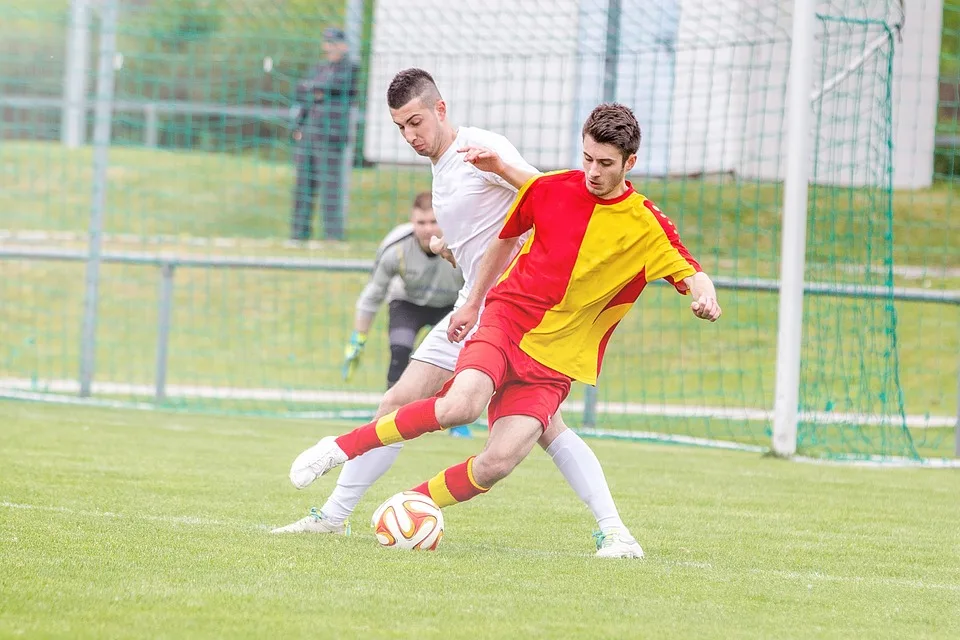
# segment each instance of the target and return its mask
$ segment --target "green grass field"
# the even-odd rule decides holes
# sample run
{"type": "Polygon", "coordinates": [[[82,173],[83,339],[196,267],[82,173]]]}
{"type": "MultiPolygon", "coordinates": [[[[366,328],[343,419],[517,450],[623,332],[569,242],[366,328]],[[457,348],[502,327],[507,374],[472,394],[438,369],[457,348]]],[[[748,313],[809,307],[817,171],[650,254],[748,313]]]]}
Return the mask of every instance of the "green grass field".
{"type": "Polygon", "coordinates": [[[592,519],[541,450],[487,496],[446,511],[446,536],[437,554],[393,552],[379,548],[366,523],[378,502],[478,450],[482,443],[434,435],[408,446],[396,465],[359,505],[351,538],[272,537],[266,529],[299,518],[311,504],[320,504],[334,481],[326,479],[300,494],[285,479],[291,458],[319,436],[343,430],[347,424],[207,417],[1,402],[4,445],[0,451],[0,602],[0,637],[284,637],[291,636],[424,638],[533,637],[950,638],[960,622],[960,514],[956,509],[960,478],[955,471],[859,468],[794,464],[745,453],[593,441],[623,516],[648,553],[643,561],[599,561],[592,557],[592,519]]]}
{"type": "MultiPolygon", "coordinates": [[[[643,561],[598,561],[593,555],[592,518],[540,449],[491,494],[446,511],[446,536],[437,554],[381,550],[367,525],[378,502],[479,451],[485,442],[432,435],[408,446],[395,467],[360,503],[350,537],[271,536],[269,528],[294,521],[322,502],[335,481],[328,477],[299,493],[286,480],[292,457],[321,437],[353,428],[358,422],[290,419],[290,413],[371,407],[370,403],[168,398],[157,411],[24,402],[0,399],[0,637],[45,637],[622,638],[954,638],[960,625],[960,476],[956,470],[791,463],[754,453],[648,443],[650,435],[701,438],[764,447],[770,444],[769,421],[602,413],[599,428],[647,435],[592,440],[624,519],[648,553],[643,561]]],[[[236,120],[160,118],[161,139],[227,153],[141,149],[142,114],[122,114],[115,122],[104,225],[106,250],[168,255],[370,259],[382,234],[404,219],[414,194],[431,186],[426,166],[354,169],[349,188],[349,243],[286,247],[294,176],[283,122],[240,135],[236,120]]],[[[167,385],[298,391],[381,391],[387,364],[384,313],[378,318],[360,372],[348,385],[338,369],[364,274],[176,269],[167,385]]],[[[118,47],[127,57],[116,87],[118,97],[285,104],[298,68],[315,57],[321,27],[341,22],[342,1],[123,2],[118,47]],[[259,71],[265,54],[278,62],[271,79],[259,71]]],[[[891,413],[901,397],[907,414],[946,417],[958,412],[960,314],[956,306],[816,297],[806,300],[801,401],[807,411],[891,413]]],[[[722,290],[725,317],[719,325],[698,324],[667,288],[651,287],[611,342],[599,391],[600,401],[660,407],[770,408],[774,389],[777,295],[722,290]]],[[[821,282],[884,285],[889,249],[898,287],[960,291],[960,219],[955,181],[893,195],[892,237],[886,227],[887,201],[879,190],[818,188],[811,191],[807,279],[821,282]]],[[[20,111],[0,123],[0,248],[85,250],[91,205],[92,149],[6,139],[51,136],[60,124],[54,111],[20,111]]],[[[778,278],[782,186],[721,175],[636,183],[677,221],[686,243],[711,274],[731,277],[778,278]]],[[[0,259],[0,397],[7,381],[77,380],[84,297],[84,264],[0,259]]],[[[147,395],[101,394],[98,400],[148,401],[155,374],[159,269],[107,264],[101,269],[96,381],[147,387],[147,395]]],[[[0,10],[0,94],[59,95],[68,0],[6,0],[0,10]]],[[[813,456],[861,453],[953,458],[955,429],[802,425],[799,452],[813,456]]],[[[949,166],[941,149],[935,169],[943,178],[949,166]]]]}

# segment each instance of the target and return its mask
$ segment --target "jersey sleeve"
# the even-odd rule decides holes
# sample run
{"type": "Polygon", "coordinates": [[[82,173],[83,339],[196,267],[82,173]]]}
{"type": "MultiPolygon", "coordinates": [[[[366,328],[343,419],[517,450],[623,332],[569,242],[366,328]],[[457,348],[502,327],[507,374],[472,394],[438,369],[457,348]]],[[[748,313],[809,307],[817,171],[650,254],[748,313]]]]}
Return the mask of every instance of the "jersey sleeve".
{"type": "Polygon", "coordinates": [[[397,244],[383,250],[377,257],[369,280],[356,303],[356,309],[370,314],[376,314],[385,299],[394,276],[399,275],[400,259],[400,248],[397,244]]]}
{"type": "MultiPolygon", "coordinates": [[[[540,173],[537,169],[528,162],[524,158],[512,143],[505,136],[495,135],[486,140],[479,141],[480,145],[488,148],[497,153],[505,164],[518,168],[531,173],[540,173]]],[[[501,177],[493,173],[481,172],[483,179],[487,182],[517,192],[515,187],[501,177]]]]}
{"type": "Polygon", "coordinates": [[[654,217],[663,233],[652,234],[653,238],[650,245],[646,265],[646,281],[651,282],[663,278],[676,288],[679,293],[684,294],[688,293],[688,287],[682,280],[702,270],[700,265],[691,255],[680,239],[678,230],[674,224],[652,201],[644,199],[643,205],[654,217]]]}
{"type": "Polygon", "coordinates": [[[527,183],[522,186],[508,212],[502,229],[499,235],[501,239],[513,238],[522,236],[533,228],[534,220],[534,203],[536,196],[534,192],[537,187],[537,183],[542,174],[531,178],[527,183]]]}

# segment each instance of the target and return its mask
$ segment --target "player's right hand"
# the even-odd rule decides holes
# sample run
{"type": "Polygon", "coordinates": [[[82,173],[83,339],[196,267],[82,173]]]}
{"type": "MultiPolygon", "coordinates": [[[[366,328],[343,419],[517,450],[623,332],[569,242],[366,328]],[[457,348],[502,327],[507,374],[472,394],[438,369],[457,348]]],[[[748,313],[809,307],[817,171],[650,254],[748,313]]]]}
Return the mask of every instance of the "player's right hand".
{"type": "Polygon", "coordinates": [[[439,255],[449,262],[454,268],[458,267],[456,261],[452,253],[448,248],[445,240],[436,236],[432,236],[429,243],[429,247],[432,253],[439,255]]]}
{"type": "Polygon", "coordinates": [[[345,381],[349,380],[353,373],[360,364],[360,360],[367,338],[367,334],[354,331],[349,342],[345,347],[344,352],[344,361],[342,369],[342,376],[345,381]]]}
{"type": "Polygon", "coordinates": [[[468,302],[455,311],[451,315],[447,331],[447,336],[450,341],[458,343],[465,339],[471,330],[477,323],[479,315],[479,309],[468,302]]]}
{"type": "Polygon", "coordinates": [[[491,173],[500,174],[503,169],[503,162],[499,155],[494,151],[483,147],[473,146],[466,146],[456,150],[464,155],[463,160],[472,164],[482,171],[491,173]]]}
{"type": "Polygon", "coordinates": [[[696,317],[707,320],[711,322],[716,322],[722,314],[722,310],[715,298],[705,296],[701,296],[691,303],[691,309],[696,317]]]}

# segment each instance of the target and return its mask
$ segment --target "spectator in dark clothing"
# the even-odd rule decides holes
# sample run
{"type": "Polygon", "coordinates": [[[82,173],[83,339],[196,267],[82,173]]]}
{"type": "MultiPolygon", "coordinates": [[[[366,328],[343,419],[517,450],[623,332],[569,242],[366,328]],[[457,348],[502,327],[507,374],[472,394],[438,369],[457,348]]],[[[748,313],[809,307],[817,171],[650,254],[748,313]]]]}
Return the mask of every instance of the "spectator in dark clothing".
{"type": "Polygon", "coordinates": [[[321,192],[321,207],[324,225],[323,236],[329,240],[345,240],[344,207],[351,106],[356,96],[358,68],[348,57],[348,46],[343,30],[328,27],[324,32],[323,47],[327,61],[315,66],[308,78],[298,84],[296,99],[298,107],[294,131],[296,178],[291,226],[291,240],[304,241],[311,238],[314,202],[319,188],[321,192]]]}

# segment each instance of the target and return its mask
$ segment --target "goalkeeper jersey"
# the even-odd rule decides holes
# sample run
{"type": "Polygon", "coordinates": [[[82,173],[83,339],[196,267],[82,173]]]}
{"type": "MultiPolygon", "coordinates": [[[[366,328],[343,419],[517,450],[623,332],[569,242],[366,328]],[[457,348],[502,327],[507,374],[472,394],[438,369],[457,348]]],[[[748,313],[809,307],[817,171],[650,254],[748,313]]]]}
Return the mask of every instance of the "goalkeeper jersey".
{"type": "Polygon", "coordinates": [[[459,291],[463,285],[463,276],[459,267],[455,268],[440,256],[424,251],[414,233],[412,224],[408,223],[394,228],[385,238],[378,249],[375,263],[368,283],[362,292],[356,304],[357,309],[375,315],[383,301],[404,300],[420,306],[439,308],[452,306],[457,299],[459,291]]]}

